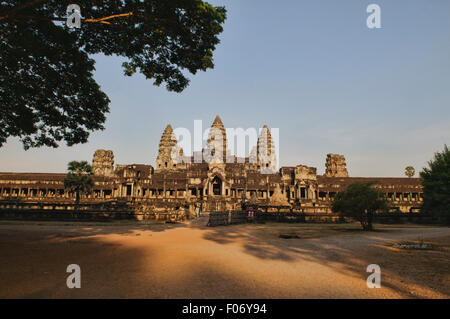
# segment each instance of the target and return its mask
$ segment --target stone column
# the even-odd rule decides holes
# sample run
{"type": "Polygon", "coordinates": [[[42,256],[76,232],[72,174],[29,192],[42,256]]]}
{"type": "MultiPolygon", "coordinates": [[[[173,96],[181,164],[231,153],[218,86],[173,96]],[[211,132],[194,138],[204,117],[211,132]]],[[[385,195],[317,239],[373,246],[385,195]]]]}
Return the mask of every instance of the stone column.
{"type": "Polygon", "coordinates": [[[164,176],[163,191],[163,198],[164,198],[168,197],[166,195],[166,187],[165,176],[164,176]]]}

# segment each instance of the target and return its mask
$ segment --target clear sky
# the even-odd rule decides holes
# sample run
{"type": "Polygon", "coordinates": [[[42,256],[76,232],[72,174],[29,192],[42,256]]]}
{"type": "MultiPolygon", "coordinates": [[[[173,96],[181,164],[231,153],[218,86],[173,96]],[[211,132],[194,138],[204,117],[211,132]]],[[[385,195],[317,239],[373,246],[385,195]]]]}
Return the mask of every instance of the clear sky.
{"type": "Polygon", "coordinates": [[[306,165],[318,167],[318,173],[323,174],[326,153],[345,154],[350,176],[403,176],[405,166],[412,165],[419,171],[445,143],[450,144],[450,1],[446,0],[345,0],[279,0],[220,0],[208,2],[227,7],[228,17],[215,54],[215,69],[192,76],[190,86],[181,94],[168,92],[164,87],[155,87],[141,76],[123,77],[120,58],[96,56],[96,79],[112,102],[105,130],[92,134],[89,143],[72,147],[43,148],[24,151],[17,139],[10,139],[0,151],[0,171],[45,172],[64,172],[70,160],[91,160],[97,148],[112,149],[117,163],[124,164],[137,163],[155,165],[160,136],[166,125],[193,129],[194,120],[202,120],[208,127],[219,113],[226,127],[261,127],[265,124],[280,129],[280,161],[282,166],[306,165]],[[368,29],[366,25],[366,6],[376,2],[381,8],[382,29],[368,29]]]}

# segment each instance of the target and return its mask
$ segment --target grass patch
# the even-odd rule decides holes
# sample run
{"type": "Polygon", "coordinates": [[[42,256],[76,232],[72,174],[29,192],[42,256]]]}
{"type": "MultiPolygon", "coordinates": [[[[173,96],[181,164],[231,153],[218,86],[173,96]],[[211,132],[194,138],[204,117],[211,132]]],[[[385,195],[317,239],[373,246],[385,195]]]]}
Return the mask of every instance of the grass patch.
{"type": "Polygon", "coordinates": [[[423,237],[419,237],[417,240],[413,241],[401,241],[392,245],[393,248],[396,248],[408,250],[433,250],[436,248],[432,243],[428,243],[424,241],[423,237]]]}

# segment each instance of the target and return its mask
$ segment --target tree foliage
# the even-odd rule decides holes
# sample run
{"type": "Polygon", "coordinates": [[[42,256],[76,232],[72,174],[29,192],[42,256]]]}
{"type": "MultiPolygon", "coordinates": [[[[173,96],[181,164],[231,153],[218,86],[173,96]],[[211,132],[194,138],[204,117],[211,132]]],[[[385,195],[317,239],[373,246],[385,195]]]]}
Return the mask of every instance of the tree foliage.
{"type": "Polygon", "coordinates": [[[25,148],[43,146],[57,147],[59,141],[65,141],[68,146],[86,142],[91,131],[104,129],[105,115],[109,110],[109,100],[93,78],[95,60],[89,59],[89,54],[117,55],[124,59],[123,67],[125,75],[130,76],[139,71],[156,85],[165,84],[169,91],[181,92],[189,83],[186,73],[194,74],[214,67],[213,55],[226,15],[225,7],[215,7],[201,0],[91,0],[7,0],[0,3],[0,147],[11,136],[20,137],[25,148]],[[82,18],[80,29],[70,29],[66,26],[67,6],[73,3],[80,5],[82,18]]]}
{"type": "Polygon", "coordinates": [[[405,169],[405,175],[410,178],[414,176],[415,175],[415,171],[414,167],[410,166],[407,166],[405,169]]]}
{"type": "Polygon", "coordinates": [[[387,201],[383,193],[373,187],[374,182],[358,182],[348,186],[345,190],[338,193],[335,195],[332,205],[332,211],[336,213],[340,213],[344,216],[353,218],[361,223],[363,230],[372,230],[373,215],[378,211],[387,209],[388,207],[387,201]]]}
{"type": "Polygon", "coordinates": [[[80,161],[82,162],[75,161],[71,161],[68,165],[68,173],[64,181],[64,185],[65,189],[76,194],[76,203],[79,204],[81,195],[90,193],[94,184],[92,177],[93,171],[91,165],[86,161],[80,161]]]}
{"type": "Polygon", "coordinates": [[[443,151],[435,153],[434,158],[428,162],[428,168],[424,168],[420,175],[422,179],[424,202],[423,201],[422,212],[429,213],[439,218],[446,223],[450,223],[450,150],[446,144],[443,151]]]}

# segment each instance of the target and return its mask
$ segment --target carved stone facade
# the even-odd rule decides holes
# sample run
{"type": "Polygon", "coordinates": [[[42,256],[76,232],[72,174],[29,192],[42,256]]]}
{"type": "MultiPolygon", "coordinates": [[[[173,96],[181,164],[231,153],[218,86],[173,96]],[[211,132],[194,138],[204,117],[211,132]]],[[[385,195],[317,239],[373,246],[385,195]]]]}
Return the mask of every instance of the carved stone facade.
{"type": "Polygon", "coordinates": [[[113,151],[100,149],[95,152],[93,157],[92,166],[94,174],[95,175],[101,176],[112,177],[114,176],[114,156],[113,151]]]}
{"type": "MultiPolygon", "coordinates": [[[[140,164],[114,165],[114,155],[111,151],[99,150],[95,152],[93,161],[95,186],[91,195],[83,200],[93,202],[120,201],[136,206],[145,205],[155,210],[175,209],[182,206],[194,209],[195,205],[201,205],[204,211],[240,210],[243,199],[247,201],[256,200],[258,204],[269,206],[277,203],[282,206],[289,206],[296,211],[308,213],[330,213],[332,200],[336,193],[344,189],[349,184],[360,181],[376,181],[376,186],[386,193],[392,208],[406,212],[418,210],[423,199],[421,180],[417,178],[370,178],[348,177],[344,156],[335,154],[327,154],[325,176],[318,175],[315,167],[300,165],[272,170],[276,165],[275,146],[269,129],[266,125],[261,131],[255,151],[249,158],[240,159],[229,155],[226,133],[222,120],[217,116],[212,125],[207,144],[202,154],[211,154],[210,160],[194,161],[194,157],[186,157],[178,144],[172,128],[169,124],[162,134],[155,169],[150,165],[140,164]]],[[[0,200],[15,199],[46,202],[51,201],[74,201],[73,195],[64,190],[64,174],[0,173],[0,200]]]]}
{"type": "Polygon", "coordinates": [[[327,154],[326,162],[325,166],[326,166],[325,176],[328,177],[349,177],[348,172],[346,168],[346,164],[344,155],[334,154],[327,154]]]}

